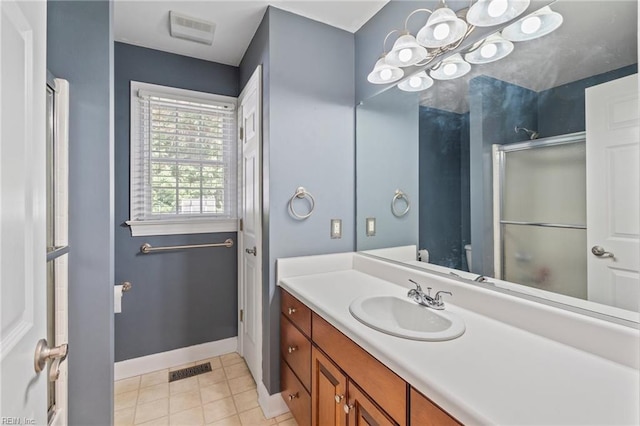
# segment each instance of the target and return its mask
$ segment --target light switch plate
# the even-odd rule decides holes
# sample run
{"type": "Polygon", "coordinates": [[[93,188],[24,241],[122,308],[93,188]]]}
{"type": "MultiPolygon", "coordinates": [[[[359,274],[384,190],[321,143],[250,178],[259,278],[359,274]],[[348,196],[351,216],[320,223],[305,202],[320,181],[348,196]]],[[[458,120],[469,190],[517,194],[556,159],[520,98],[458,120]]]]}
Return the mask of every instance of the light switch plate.
{"type": "Polygon", "coordinates": [[[340,239],[342,235],[342,223],[341,219],[331,219],[331,230],[330,234],[332,239],[340,239]]]}
{"type": "Polygon", "coordinates": [[[366,236],[368,237],[375,236],[376,232],[376,219],[373,217],[368,217],[370,218],[366,218],[366,236]]]}

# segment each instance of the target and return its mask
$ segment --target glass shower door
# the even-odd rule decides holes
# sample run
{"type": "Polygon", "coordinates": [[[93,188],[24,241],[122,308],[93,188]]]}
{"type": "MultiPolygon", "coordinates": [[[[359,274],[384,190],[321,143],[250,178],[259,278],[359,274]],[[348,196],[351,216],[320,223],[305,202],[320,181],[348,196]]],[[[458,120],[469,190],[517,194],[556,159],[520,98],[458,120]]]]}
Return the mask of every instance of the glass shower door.
{"type": "Polygon", "coordinates": [[[499,202],[498,214],[499,240],[495,246],[501,249],[498,258],[501,279],[583,299],[587,299],[586,200],[586,154],[584,133],[581,134],[547,139],[518,144],[497,146],[499,202]]]}

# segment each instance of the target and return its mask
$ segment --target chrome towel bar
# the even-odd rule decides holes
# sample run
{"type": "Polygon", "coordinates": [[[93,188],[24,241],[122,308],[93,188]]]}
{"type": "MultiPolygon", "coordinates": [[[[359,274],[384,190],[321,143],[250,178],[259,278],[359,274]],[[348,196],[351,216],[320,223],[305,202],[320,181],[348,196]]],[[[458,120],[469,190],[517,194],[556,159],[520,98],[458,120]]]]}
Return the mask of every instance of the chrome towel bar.
{"type": "Polygon", "coordinates": [[[233,247],[234,243],[232,239],[227,239],[222,243],[201,244],[195,245],[182,245],[159,247],[154,247],[148,243],[144,243],[140,248],[140,253],[147,254],[156,251],[162,251],[177,250],[197,248],[220,247],[226,247],[228,248],[233,247]]]}

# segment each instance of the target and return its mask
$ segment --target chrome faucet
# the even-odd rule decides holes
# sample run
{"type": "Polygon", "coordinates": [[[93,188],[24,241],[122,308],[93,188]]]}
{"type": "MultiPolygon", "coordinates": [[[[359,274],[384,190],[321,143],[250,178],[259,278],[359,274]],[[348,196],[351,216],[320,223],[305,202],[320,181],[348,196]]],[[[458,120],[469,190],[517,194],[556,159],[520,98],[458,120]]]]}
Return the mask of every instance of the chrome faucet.
{"type": "Polygon", "coordinates": [[[444,303],[442,299],[442,295],[445,294],[452,295],[452,293],[447,291],[440,291],[436,292],[435,296],[431,298],[431,287],[427,287],[427,292],[426,294],[422,291],[421,287],[418,283],[413,280],[409,279],[409,281],[415,285],[417,289],[412,289],[408,292],[407,296],[419,304],[427,307],[439,310],[443,310],[445,307],[444,303]]]}

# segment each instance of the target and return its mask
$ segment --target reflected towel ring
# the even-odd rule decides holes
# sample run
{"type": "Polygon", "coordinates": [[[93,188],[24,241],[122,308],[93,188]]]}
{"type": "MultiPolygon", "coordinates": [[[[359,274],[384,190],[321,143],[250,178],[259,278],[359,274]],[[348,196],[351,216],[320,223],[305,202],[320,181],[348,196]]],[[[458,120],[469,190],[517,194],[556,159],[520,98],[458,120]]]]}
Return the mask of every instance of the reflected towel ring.
{"type": "Polygon", "coordinates": [[[311,216],[314,210],[315,206],[315,200],[313,196],[303,187],[298,187],[295,193],[289,201],[289,209],[292,215],[296,218],[302,220],[307,218],[311,216]],[[301,199],[308,198],[310,202],[310,208],[308,213],[304,215],[297,213],[294,208],[293,204],[296,198],[301,199]]]}
{"type": "Polygon", "coordinates": [[[397,189],[392,200],[391,205],[391,209],[394,216],[399,217],[403,217],[409,212],[410,208],[410,201],[405,193],[399,189],[397,189]],[[396,208],[396,203],[400,200],[404,200],[406,204],[406,208],[399,212],[396,208]]]}

